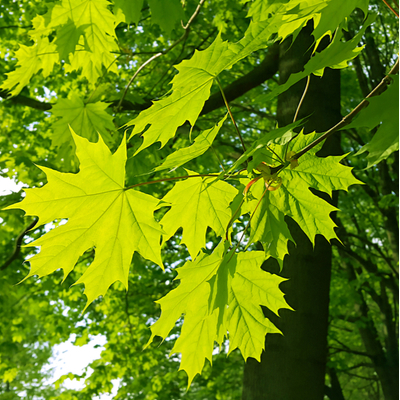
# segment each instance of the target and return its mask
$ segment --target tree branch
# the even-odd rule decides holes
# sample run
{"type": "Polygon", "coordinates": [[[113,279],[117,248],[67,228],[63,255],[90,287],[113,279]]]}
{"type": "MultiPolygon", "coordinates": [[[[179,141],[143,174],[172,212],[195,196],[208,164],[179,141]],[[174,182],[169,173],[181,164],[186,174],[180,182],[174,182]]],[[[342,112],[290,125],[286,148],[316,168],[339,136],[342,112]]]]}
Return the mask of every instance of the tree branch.
{"type": "MultiPolygon", "coordinates": [[[[251,71],[230,84],[224,90],[228,102],[231,102],[274,76],[278,70],[278,60],[279,58],[278,45],[274,44],[270,48],[263,61],[251,71]]],[[[0,96],[8,102],[15,104],[22,105],[42,111],[48,111],[52,109],[53,104],[39,101],[35,99],[21,95],[9,98],[6,91],[0,91],[0,96]]],[[[206,102],[200,115],[204,115],[224,106],[224,102],[220,92],[215,92],[206,102]]],[[[142,111],[150,107],[152,103],[149,99],[142,103],[133,103],[125,98],[121,103],[120,107],[122,112],[138,111],[142,111]]],[[[109,101],[109,107],[113,108],[119,105],[120,100],[109,101]]]]}
{"type": "Polygon", "coordinates": [[[0,272],[6,269],[18,256],[20,252],[21,246],[22,241],[27,232],[33,228],[36,224],[38,222],[38,218],[35,218],[19,235],[16,240],[16,242],[15,247],[13,252],[5,262],[0,268],[0,272]]]}
{"type": "Polygon", "coordinates": [[[387,76],[383,78],[379,85],[376,86],[364,100],[360,103],[346,116],[337,124],[326,132],[313,142],[296,154],[290,159],[294,160],[298,159],[303,155],[311,149],[320,143],[345,126],[351,123],[354,118],[361,110],[369,105],[368,98],[376,96],[384,92],[387,88],[387,87],[391,82],[390,75],[398,74],[399,70],[399,59],[397,59],[396,63],[387,76]]]}

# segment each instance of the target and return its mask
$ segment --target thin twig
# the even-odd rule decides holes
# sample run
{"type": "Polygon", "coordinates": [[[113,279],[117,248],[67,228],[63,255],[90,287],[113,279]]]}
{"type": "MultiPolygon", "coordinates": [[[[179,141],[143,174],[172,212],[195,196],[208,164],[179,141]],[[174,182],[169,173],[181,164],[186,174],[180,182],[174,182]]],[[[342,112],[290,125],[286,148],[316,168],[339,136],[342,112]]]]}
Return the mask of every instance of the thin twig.
{"type": "Polygon", "coordinates": [[[246,150],[246,148],[243,139],[235,121],[228,103],[224,92],[221,84],[218,79],[217,77],[216,80],[216,81],[220,89],[224,102],[226,106],[231,119],[238,134],[242,146],[244,150],[245,152],[246,150]]]}
{"type": "Polygon", "coordinates": [[[394,10],[392,6],[389,4],[388,3],[386,0],[383,0],[383,1],[390,10],[398,17],[399,17],[399,16],[398,12],[394,10]]]}
{"type": "Polygon", "coordinates": [[[391,82],[390,75],[398,74],[399,68],[399,59],[398,59],[388,75],[384,77],[380,83],[373,89],[365,99],[361,102],[346,116],[337,124],[326,132],[313,142],[294,155],[291,159],[292,160],[300,159],[299,158],[324,140],[331,136],[331,135],[345,126],[351,123],[354,118],[362,109],[366,107],[369,103],[367,99],[378,95],[382,93],[387,87],[391,82]]]}
{"type": "Polygon", "coordinates": [[[161,52],[156,54],[150,58],[140,66],[130,80],[127,86],[126,87],[124,92],[118,104],[117,109],[118,110],[119,110],[124,99],[130,86],[133,82],[136,77],[144,67],[150,63],[151,61],[164,54],[161,52]]]}
{"type": "Polygon", "coordinates": [[[185,25],[184,26],[182,20],[181,22],[183,29],[187,30],[193,21],[200,11],[201,7],[205,1],[206,0],[200,0],[200,1],[195,11],[191,17],[189,19],[188,23],[185,25]]]}

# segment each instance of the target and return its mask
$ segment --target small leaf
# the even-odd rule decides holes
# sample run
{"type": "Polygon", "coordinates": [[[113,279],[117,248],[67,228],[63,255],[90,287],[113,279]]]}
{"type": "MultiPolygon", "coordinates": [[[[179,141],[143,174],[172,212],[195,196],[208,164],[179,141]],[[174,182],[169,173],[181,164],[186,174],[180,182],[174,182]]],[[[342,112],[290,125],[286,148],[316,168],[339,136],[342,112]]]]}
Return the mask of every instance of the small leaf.
{"type": "Polygon", "coordinates": [[[223,124],[227,117],[227,114],[222,120],[221,120],[212,128],[204,131],[199,135],[195,139],[193,144],[189,147],[180,149],[168,155],[164,161],[161,165],[154,169],[155,172],[160,170],[169,169],[173,170],[193,159],[194,159],[205,153],[210,147],[223,124]]]}
{"type": "Polygon", "coordinates": [[[391,154],[399,149],[399,127],[398,123],[399,119],[399,79],[398,75],[391,75],[392,82],[384,93],[378,96],[369,98],[369,104],[367,108],[362,110],[354,121],[344,129],[363,127],[372,129],[381,124],[370,142],[363,147],[357,154],[358,155],[368,151],[369,153],[367,157],[368,163],[368,168],[388,158],[391,154]]]}
{"type": "Polygon", "coordinates": [[[136,25],[138,24],[140,18],[143,5],[143,0],[113,0],[114,6],[114,13],[118,21],[124,22],[128,24],[133,23],[136,25]]]}
{"type": "Polygon", "coordinates": [[[178,0],[148,0],[151,10],[152,22],[159,25],[163,29],[168,36],[173,28],[182,20],[183,16],[183,10],[181,2],[178,0]]]}

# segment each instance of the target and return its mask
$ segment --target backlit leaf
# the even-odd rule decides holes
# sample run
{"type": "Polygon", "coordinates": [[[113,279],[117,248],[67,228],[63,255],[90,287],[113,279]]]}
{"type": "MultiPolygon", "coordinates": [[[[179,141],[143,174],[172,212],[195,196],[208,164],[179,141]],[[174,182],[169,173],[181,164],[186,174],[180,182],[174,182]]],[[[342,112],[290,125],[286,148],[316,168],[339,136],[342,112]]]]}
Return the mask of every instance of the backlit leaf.
{"type": "Polygon", "coordinates": [[[98,143],[92,143],[72,132],[76,147],[76,151],[80,164],[80,170],[77,174],[61,173],[48,168],[40,167],[47,175],[48,183],[40,189],[26,189],[26,196],[22,202],[12,205],[8,209],[22,208],[28,215],[39,215],[38,226],[65,217],[69,222],[50,231],[28,246],[41,246],[40,252],[30,259],[31,268],[27,278],[34,275],[43,276],[62,268],[65,277],[72,271],[79,257],[88,249],[95,247],[95,259],[76,283],[84,283],[88,306],[97,297],[104,294],[114,282],[121,281],[126,288],[128,284],[128,274],[133,253],[137,251],[144,257],[162,266],[160,251],[160,237],[162,230],[152,215],[160,202],[152,196],[133,190],[125,190],[124,185],[125,176],[126,146],[124,140],[116,152],[112,155],[100,136],[98,143]]]}

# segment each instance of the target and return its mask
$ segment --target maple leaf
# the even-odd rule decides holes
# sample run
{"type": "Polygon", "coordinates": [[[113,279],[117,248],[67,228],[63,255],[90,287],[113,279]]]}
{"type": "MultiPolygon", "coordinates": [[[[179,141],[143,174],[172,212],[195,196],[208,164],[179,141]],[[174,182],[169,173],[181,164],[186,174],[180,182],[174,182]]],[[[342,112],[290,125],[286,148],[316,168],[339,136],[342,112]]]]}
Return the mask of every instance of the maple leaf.
{"type": "Polygon", "coordinates": [[[57,50],[62,60],[69,61],[69,54],[75,54],[76,46],[79,44],[80,38],[84,33],[84,29],[88,26],[86,25],[82,25],[78,28],[72,20],[68,19],[66,24],[57,29],[57,33],[55,43],[57,46],[57,50]]]}
{"type": "Polygon", "coordinates": [[[58,63],[59,59],[55,44],[49,42],[48,38],[39,38],[34,46],[25,46],[21,44],[19,50],[16,51],[15,55],[18,60],[17,64],[17,68],[13,71],[7,74],[8,76],[5,82],[1,86],[2,89],[9,90],[13,96],[18,95],[23,88],[28,84],[33,75],[34,75],[41,70],[44,77],[48,76],[51,72],[55,63],[58,63]]]}
{"type": "Polygon", "coordinates": [[[62,0],[61,4],[57,4],[52,7],[45,16],[48,28],[57,29],[57,37],[61,32],[64,36],[67,31],[66,24],[71,29],[69,33],[71,34],[77,47],[80,51],[76,52],[72,52],[70,48],[62,51],[63,57],[68,50],[69,58],[65,67],[65,71],[68,72],[82,68],[82,74],[91,82],[95,82],[102,73],[102,66],[111,67],[111,70],[116,71],[116,67],[113,63],[116,57],[112,52],[119,50],[116,41],[115,28],[116,18],[108,8],[110,4],[107,0],[62,0]],[[82,36],[77,36],[80,32],[84,32],[82,36]],[[75,38],[80,38],[77,43],[75,38]],[[72,29],[72,22],[75,29],[72,29]]]}
{"type": "MultiPolygon", "coordinates": [[[[193,259],[205,244],[207,227],[211,227],[219,236],[223,236],[231,217],[231,212],[229,205],[232,201],[238,192],[234,187],[223,181],[216,181],[212,178],[195,177],[176,183],[163,199],[166,202],[171,204],[171,209],[165,214],[160,223],[166,233],[163,237],[164,241],[168,240],[181,226],[183,228],[182,241],[186,246],[193,259]]],[[[195,173],[187,170],[188,174],[195,175],[195,173]]]]}
{"type": "Polygon", "coordinates": [[[350,40],[346,42],[342,42],[341,39],[343,35],[342,30],[338,30],[330,44],[322,51],[314,54],[314,55],[306,64],[301,72],[291,74],[288,80],[283,84],[276,87],[275,89],[268,93],[259,95],[256,101],[264,102],[268,102],[275,98],[280,94],[284,92],[301,80],[311,74],[318,76],[322,76],[324,72],[325,68],[340,69],[347,67],[347,62],[358,56],[365,46],[357,47],[365,31],[376,19],[376,14],[369,14],[368,17],[360,31],[350,40]]]}
{"type": "Polygon", "coordinates": [[[183,10],[181,2],[178,0],[148,0],[151,11],[152,22],[158,24],[168,35],[179,21],[180,22],[183,16],[183,10]],[[168,18],[164,17],[168,14],[168,18]]]}
{"type": "Polygon", "coordinates": [[[117,21],[116,24],[117,26],[119,21],[124,22],[128,24],[133,23],[136,25],[138,24],[140,18],[144,0],[113,0],[114,6],[114,13],[116,16],[117,21]]]}
{"type": "Polygon", "coordinates": [[[161,142],[161,148],[165,145],[169,139],[175,135],[176,129],[187,121],[193,126],[199,116],[205,102],[210,94],[210,89],[216,76],[224,69],[224,62],[229,43],[222,41],[220,34],[211,45],[205,51],[196,51],[193,57],[189,60],[185,60],[174,67],[180,72],[171,80],[173,94],[153,103],[153,105],[139,114],[135,119],[126,124],[127,127],[134,125],[130,137],[140,133],[150,124],[149,129],[143,133],[143,142],[137,152],[141,151],[157,141],[161,142]]]}
{"type": "Polygon", "coordinates": [[[151,326],[152,334],[146,346],[150,344],[155,336],[166,338],[178,319],[184,314],[184,321],[180,335],[170,353],[182,352],[182,359],[180,369],[184,369],[188,375],[188,386],[197,373],[201,373],[206,358],[211,362],[214,340],[221,344],[229,331],[230,352],[238,346],[246,360],[249,357],[259,358],[265,342],[265,334],[280,332],[264,315],[260,305],[267,307],[276,314],[280,308],[292,309],[287,304],[278,286],[285,279],[261,270],[260,266],[265,257],[263,252],[257,251],[235,254],[227,251],[230,243],[221,241],[210,256],[202,252],[194,261],[188,261],[178,272],[176,279],[180,279],[180,285],[158,301],[162,311],[159,320],[151,326]]]}
{"type": "Polygon", "coordinates": [[[215,138],[227,117],[227,113],[215,126],[209,129],[204,131],[198,135],[191,146],[184,148],[179,149],[176,151],[168,155],[162,164],[154,169],[154,171],[158,171],[168,169],[174,170],[175,169],[191,160],[196,158],[205,153],[210,147],[215,138]]]}
{"type": "Polygon", "coordinates": [[[133,120],[127,123],[125,127],[134,126],[130,137],[142,133],[149,124],[150,126],[142,135],[144,140],[137,153],[154,143],[160,141],[162,147],[174,136],[177,128],[187,121],[193,126],[210,94],[210,89],[214,81],[223,70],[231,68],[234,64],[256,51],[268,47],[269,40],[279,26],[278,36],[273,41],[285,38],[296,31],[297,32],[311,19],[319,19],[321,9],[325,9],[327,1],[314,2],[307,8],[298,10],[299,0],[291,2],[287,5],[279,7],[279,11],[272,18],[261,21],[252,21],[241,40],[236,43],[223,42],[219,34],[214,41],[206,50],[196,52],[190,60],[184,60],[175,67],[179,73],[171,80],[172,92],[169,96],[154,102],[152,106],[142,112],[133,120]]]}
{"type": "MultiPolygon", "coordinates": [[[[335,225],[329,214],[337,209],[311,192],[308,188],[313,188],[327,193],[331,196],[333,190],[347,190],[350,185],[362,183],[351,174],[351,168],[344,166],[339,162],[347,155],[339,156],[333,156],[322,158],[314,155],[321,148],[322,144],[320,144],[302,156],[297,167],[293,169],[285,168],[279,172],[279,176],[282,180],[282,184],[278,190],[272,191],[265,191],[265,185],[262,178],[250,188],[252,197],[247,199],[247,204],[242,208],[242,212],[248,211],[254,212],[250,242],[261,241],[268,257],[276,257],[282,266],[283,257],[287,252],[287,241],[292,239],[284,219],[286,215],[292,217],[307,235],[313,244],[315,240],[315,235],[321,234],[328,240],[338,237],[334,231],[335,225]]],[[[321,135],[314,133],[306,135],[300,133],[293,142],[291,151],[297,152],[321,135]]],[[[284,158],[284,146],[273,146],[274,153],[284,158]]]]}
{"type": "Polygon", "coordinates": [[[105,142],[110,145],[113,141],[109,131],[114,131],[113,117],[104,110],[109,106],[103,102],[98,102],[85,104],[79,96],[75,92],[71,92],[67,99],[60,99],[52,108],[52,113],[60,119],[52,124],[53,133],[52,138],[52,142],[53,146],[61,147],[59,153],[61,152],[65,160],[70,160],[73,156],[75,152],[74,140],[72,140],[70,126],[76,134],[86,138],[91,142],[95,142],[98,138],[99,133],[105,142]]]}
{"type": "Polygon", "coordinates": [[[31,268],[27,278],[34,275],[42,276],[47,275],[60,268],[64,269],[64,278],[72,271],[78,259],[86,250],[95,247],[95,259],[76,283],[84,283],[87,300],[87,306],[97,297],[104,294],[115,281],[121,281],[127,289],[128,283],[128,276],[132,255],[136,251],[146,258],[162,266],[160,250],[160,237],[163,231],[155,220],[153,214],[159,203],[157,199],[145,193],[124,189],[126,153],[125,138],[116,152],[113,155],[100,137],[98,143],[92,143],[71,131],[76,147],[76,154],[80,162],[80,170],[77,174],[63,173],[39,166],[47,175],[48,183],[41,188],[26,189],[26,196],[22,202],[7,207],[7,209],[23,209],[27,215],[37,215],[39,226],[59,218],[68,218],[67,223],[52,230],[27,246],[41,246],[41,252],[29,259],[31,268]]]}
{"type": "Polygon", "coordinates": [[[386,158],[395,151],[399,150],[399,129],[398,125],[399,117],[399,79],[398,75],[389,75],[393,81],[389,86],[386,91],[378,96],[368,98],[369,104],[367,108],[362,110],[357,117],[351,124],[346,126],[345,129],[363,127],[372,129],[379,125],[379,128],[369,143],[364,146],[356,155],[360,155],[366,151],[370,152],[367,157],[368,163],[368,168],[386,158]]]}

